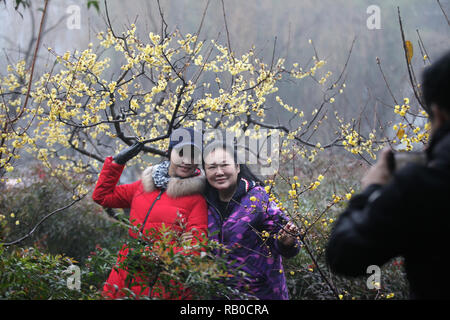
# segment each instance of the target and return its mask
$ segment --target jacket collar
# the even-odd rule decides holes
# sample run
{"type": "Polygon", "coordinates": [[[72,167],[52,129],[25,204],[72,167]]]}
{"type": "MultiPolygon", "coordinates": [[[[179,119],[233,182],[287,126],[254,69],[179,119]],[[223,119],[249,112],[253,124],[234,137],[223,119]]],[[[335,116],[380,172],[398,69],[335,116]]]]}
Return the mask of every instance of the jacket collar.
{"type": "MultiPolygon", "coordinates": [[[[204,190],[206,183],[205,175],[203,173],[200,169],[197,169],[194,175],[190,177],[186,178],[171,177],[168,183],[166,192],[170,197],[175,198],[197,194],[202,194],[204,190]]],[[[141,179],[143,186],[145,192],[151,192],[157,189],[154,183],[152,175],[154,167],[150,165],[142,174],[141,179]]]]}
{"type": "Polygon", "coordinates": [[[446,162],[448,167],[450,163],[450,122],[443,125],[435,131],[433,135],[430,140],[429,146],[426,150],[427,157],[429,162],[437,162],[441,163],[446,162]]]}
{"type": "MultiPolygon", "coordinates": [[[[240,178],[237,188],[230,201],[230,203],[239,203],[244,196],[252,189],[257,185],[255,181],[248,180],[244,178],[240,178]]],[[[208,184],[208,187],[206,188],[205,195],[206,198],[213,206],[218,207],[219,200],[219,195],[217,190],[208,184]]]]}

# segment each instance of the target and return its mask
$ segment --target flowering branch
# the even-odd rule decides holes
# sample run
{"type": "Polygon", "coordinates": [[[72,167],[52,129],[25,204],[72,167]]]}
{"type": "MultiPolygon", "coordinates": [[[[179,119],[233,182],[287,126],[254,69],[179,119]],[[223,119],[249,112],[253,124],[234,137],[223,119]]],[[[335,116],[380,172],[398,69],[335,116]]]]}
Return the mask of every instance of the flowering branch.
{"type": "Polygon", "coordinates": [[[67,205],[63,207],[57,209],[46,215],[26,234],[20,238],[10,242],[1,243],[1,245],[5,246],[9,246],[17,244],[23,241],[31,236],[43,222],[52,216],[62,211],[71,207],[78,202],[84,198],[86,194],[80,196],[76,196],[76,199],[67,205]]]}

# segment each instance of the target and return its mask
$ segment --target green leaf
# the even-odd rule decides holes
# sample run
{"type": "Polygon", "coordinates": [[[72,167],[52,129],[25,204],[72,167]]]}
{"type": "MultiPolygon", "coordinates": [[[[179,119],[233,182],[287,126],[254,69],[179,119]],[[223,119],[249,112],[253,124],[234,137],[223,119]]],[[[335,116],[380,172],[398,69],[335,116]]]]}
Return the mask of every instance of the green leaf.
{"type": "Polygon", "coordinates": [[[94,6],[98,13],[100,10],[98,0],[88,0],[87,5],[88,9],[92,6],[90,5],[94,6]]]}

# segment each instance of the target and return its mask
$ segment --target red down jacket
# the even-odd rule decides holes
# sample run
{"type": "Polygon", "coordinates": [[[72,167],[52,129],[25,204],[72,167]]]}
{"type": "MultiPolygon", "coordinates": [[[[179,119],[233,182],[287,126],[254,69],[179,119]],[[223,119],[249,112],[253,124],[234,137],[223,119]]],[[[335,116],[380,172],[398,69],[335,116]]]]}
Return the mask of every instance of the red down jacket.
{"type": "MultiPolygon", "coordinates": [[[[168,227],[181,232],[181,228],[177,222],[184,221],[185,227],[184,232],[191,232],[195,237],[202,238],[207,234],[207,203],[201,194],[205,185],[205,179],[204,174],[183,179],[172,177],[169,181],[166,191],[161,194],[160,199],[153,203],[161,191],[154,186],[152,175],[152,167],[147,168],[143,173],[141,179],[131,184],[117,185],[124,167],[114,162],[112,157],[108,157],[105,161],[96,186],[93,193],[93,200],[104,207],[113,208],[130,208],[130,223],[134,225],[142,225],[151,205],[154,204],[145,224],[143,231],[144,235],[151,230],[159,230],[163,224],[168,227]]],[[[127,276],[127,271],[119,268],[113,268],[103,289],[103,294],[107,297],[115,299],[125,296],[121,289],[126,287],[125,280],[127,276]]],[[[143,291],[139,283],[134,283],[130,288],[136,295],[149,295],[149,288],[143,291]]],[[[118,264],[126,257],[128,250],[125,245],[119,253],[117,263],[118,264]]],[[[129,234],[136,239],[137,234],[130,229],[129,234]]],[[[163,293],[162,298],[184,298],[182,297],[170,297],[163,293]]],[[[152,296],[162,297],[152,292],[152,296]]]]}

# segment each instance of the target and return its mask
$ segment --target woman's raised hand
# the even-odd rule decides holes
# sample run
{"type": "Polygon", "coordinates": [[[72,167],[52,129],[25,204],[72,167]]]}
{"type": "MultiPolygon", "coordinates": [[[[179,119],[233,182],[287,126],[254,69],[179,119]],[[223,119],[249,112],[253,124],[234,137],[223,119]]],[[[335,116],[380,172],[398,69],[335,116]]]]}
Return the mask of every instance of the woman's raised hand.
{"type": "Polygon", "coordinates": [[[136,143],[118,153],[117,155],[113,157],[114,161],[118,164],[124,165],[125,163],[134,157],[141,151],[144,146],[145,145],[141,142],[137,141],[136,143]]]}

